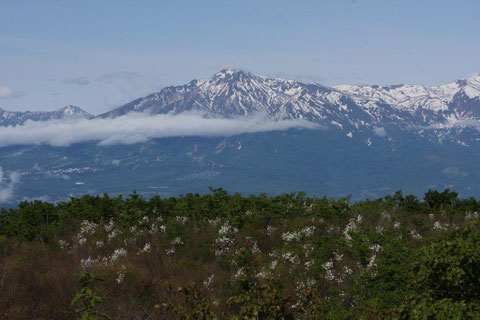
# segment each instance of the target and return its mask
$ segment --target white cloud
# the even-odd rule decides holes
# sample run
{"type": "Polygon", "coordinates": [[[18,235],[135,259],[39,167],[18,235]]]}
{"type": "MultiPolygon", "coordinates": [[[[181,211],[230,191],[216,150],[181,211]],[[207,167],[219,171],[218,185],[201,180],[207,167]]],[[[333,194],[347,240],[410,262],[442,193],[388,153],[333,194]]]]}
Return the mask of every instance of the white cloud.
{"type": "Polygon", "coordinates": [[[0,86],[0,98],[6,98],[10,97],[13,93],[13,89],[11,87],[7,86],[0,86]]]}
{"type": "Polygon", "coordinates": [[[14,187],[19,183],[20,179],[20,175],[16,172],[10,172],[7,176],[4,172],[2,167],[0,167],[0,203],[9,201],[12,197],[13,195],[14,187]]]}
{"type": "Polygon", "coordinates": [[[375,127],[373,130],[376,135],[382,137],[386,136],[387,134],[387,132],[385,128],[381,127],[375,127]]]}
{"type": "Polygon", "coordinates": [[[3,85],[0,85],[0,99],[21,98],[24,94],[23,93],[14,91],[12,87],[3,85]]]}
{"type": "Polygon", "coordinates": [[[75,143],[91,141],[99,141],[99,145],[132,144],[142,142],[155,138],[182,136],[229,136],[246,133],[262,132],[284,130],[291,128],[300,128],[315,129],[321,126],[304,120],[285,120],[275,121],[259,115],[253,117],[229,119],[221,118],[206,118],[203,114],[195,113],[184,113],[177,115],[153,115],[142,113],[130,113],[130,114],[112,119],[98,119],[88,120],[84,119],[72,120],[54,120],[42,122],[27,121],[22,126],[8,127],[0,127],[0,147],[15,145],[35,145],[46,144],[54,146],[68,146],[75,143]]]}

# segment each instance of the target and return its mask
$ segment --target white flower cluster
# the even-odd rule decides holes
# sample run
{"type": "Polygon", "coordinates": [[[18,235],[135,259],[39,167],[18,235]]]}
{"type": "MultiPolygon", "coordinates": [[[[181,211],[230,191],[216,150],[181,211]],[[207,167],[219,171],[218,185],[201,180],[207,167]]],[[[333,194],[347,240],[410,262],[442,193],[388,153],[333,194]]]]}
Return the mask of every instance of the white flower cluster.
{"type": "Polygon", "coordinates": [[[138,254],[147,253],[151,251],[151,247],[150,243],[146,243],[143,248],[139,250],[138,254]]]}
{"type": "Polygon", "coordinates": [[[105,231],[108,233],[114,229],[115,225],[113,220],[114,219],[110,220],[110,222],[104,226],[105,231]]]}
{"type": "Polygon", "coordinates": [[[234,279],[238,279],[240,277],[245,275],[244,267],[241,267],[241,268],[237,270],[237,271],[233,277],[234,279]]]}
{"type": "Polygon", "coordinates": [[[87,237],[95,232],[98,226],[96,223],[90,222],[88,220],[84,220],[81,224],[79,233],[77,236],[77,241],[79,245],[82,245],[86,243],[87,239],[87,237]]]}
{"type": "Polygon", "coordinates": [[[171,244],[174,245],[182,245],[184,244],[181,238],[179,237],[177,237],[171,241],[171,244]]]}
{"type": "Polygon", "coordinates": [[[261,251],[258,246],[257,241],[255,241],[251,250],[252,253],[260,253],[261,251]]]}
{"type": "Polygon", "coordinates": [[[267,235],[269,236],[273,234],[273,232],[277,229],[273,226],[269,225],[267,227],[267,235]]]}
{"type": "Polygon", "coordinates": [[[114,251],[110,256],[93,258],[89,256],[88,258],[82,258],[80,262],[80,266],[82,269],[86,269],[93,266],[101,266],[105,267],[109,265],[113,265],[116,262],[122,258],[124,258],[127,256],[127,252],[124,248],[119,248],[114,251]]]}
{"type": "Polygon", "coordinates": [[[176,216],[175,220],[176,219],[179,222],[183,224],[184,224],[188,221],[188,217],[186,216],[176,216]]]}
{"type": "Polygon", "coordinates": [[[373,255],[371,257],[367,266],[367,268],[371,269],[372,268],[376,268],[377,264],[376,263],[376,256],[379,251],[380,251],[381,247],[379,244],[376,244],[372,246],[369,248],[373,251],[373,255]]]}
{"type": "Polygon", "coordinates": [[[107,235],[108,241],[110,241],[122,233],[120,230],[115,228],[116,229],[114,229],[107,235]]]}
{"type": "Polygon", "coordinates": [[[335,261],[339,262],[342,261],[343,255],[344,254],[341,254],[336,251],[333,252],[335,261]]]}
{"type": "Polygon", "coordinates": [[[309,270],[314,264],[314,260],[308,260],[310,261],[306,261],[304,264],[306,269],[309,270]]]}
{"type": "Polygon", "coordinates": [[[216,219],[207,220],[209,221],[207,222],[211,225],[215,227],[219,224],[220,224],[221,220],[218,216],[216,219]]]}
{"type": "Polygon", "coordinates": [[[115,224],[113,220],[110,220],[110,222],[104,226],[105,231],[108,233],[107,238],[109,242],[117,236],[121,234],[121,231],[115,227],[115,224]]]}
{"type": "Polygon", "coordinates": [[[234,243],[234,239],[226,236],[222,236],[224,237],[216,238],[215,241],[215,246],[214,251],[216,256],[218,256],[222,255],[228,251],[230,250],[230,248],[234,243]]]}
{"type": "Polygon", "coordinates": [[[471,220],[473,218],[477,218],[478,216],[478,212],[474,211],[476,212],[470,213],[470,212],[466,214],[465,218],[468,220],[471,220]]]}
{"type": "Polygon", "coordinates": [[[310,243],[305,243],[302,247],[305,251],[305,256],[308,257],[313,250],[313,245],[310,243]]]}
{"type": "Polygon", "coordinates": [[[435,221],[433,227],[434,230],[443,230],[445,229],[441,224],[439,221],[435,221]]]}
{"type": "Polygon", "coordinates": [[[116,262],[117,261],[121,258],[123,258],[127,256],[127,252],[126,250],[122,248],[117,248],[119,249],[115,249],[115,250],[110,257],[110,261],[112,262],[116,262]]]}
{"type": "Polygon", "coordinates": [[[203,280],[203,285],[207,288],[208,288],[212,285],[214,277],[214,274],[210,275],[204,282],[203,280]]]}
{"type": "Polygon", "coordinates": [[[151,225],[149,231],[147,232],[151,235],[153,235],[159,233],[165,234],[166,232],[166,226],[164,225],[160,225],[160,226],[156,223],[155,223],[151,225]]]}
{"type": "Polygon", "coordinates": [[[85,220],[81,222],[80,233],[85,235],[89,235],[95,232],[95,231],[98,226],[97,224],[93,222],[89,222],[88,220],[85,220]]]}
{"type": "Polygon", "coordinates": [[[270,269],[273,270],[275,270],[278,264],[278,260],[273,260],[270,265],[270,269]]]}
{"type": "Polygon", "coordinates": [[[227,220],[221,227],[218,232],[221,235],[225,235],[230,233],[234,233],[233,234],[238,232],[238,229],[234,227],[231,226],[227,220]]]}
{"type": "Polygon", "coordinates": [[[391,217],[389,213],[387,211],[383,211],[381,214],[380,219],[383,220],[389,221],[391,217]]]}
{"type": "Polygon", "coordinates": [[[423,238],[415,229],[413,231],[412,229],[410,233],[412,238],[415,239],[419,240],[423,238]]]}
{"type": "Polygon", "coordinates": [[[353,270],[347,266],[345,265],[343,269],[344,275],[349,275],[353,274],[353,270]]]}
{"type": "Polygon", "coordinates": [[[116,280],[117,284],[121,284],[124,280],[126,273],[126,268],[123,264],[121,268],[117,273],[117,278],[116,280]]]}
{"type": "Polygon", "coordinates": [[[325,271],[325,279],[329,281],[332,281],[336,279],[335,275],[333,271],[333,267],[334,267],[333,261],[330,260],[322,264],[322,267],[325,271]]]}
{"type": "Polygon", "coordinates": [[[180,237],[177,237],[171,241],[171,243],[172,247],[166,250],[166,254],[168,255],[172,255],[175,254],[176,250],[176,248],[175,246],[183,245],[184,243],[180,237]]]}
{"type": "Polygon", "coordinates": [[[282,258],[289,262],[293,264],[297,264],[299,261],[299,259],[297,255],[291,252],[287,252],[283,254],[282,253],[282,258]]]}
{"type": "Polygon", "coordinates": [[[64,250],[68,249],[69,245],[69,243],[67,241],[63,240],[59,240],[58,243],[61,249],[64,250]]]}
{"type": "Polygon", "coordinates": [[[220,228],[218,232],[220,236],[220,237],[215,239],[214,250],[215,255],[218,256],[222,255],[228,251],[230,250],[230,248],[234,243],[233,234],[237,233],[238,229],[234,227],[231,226],[227,220],[220,228]]]}
{"type": "Polygon", "coordinates": [[[350,232],[354,231],[357,227],[357,224],[354,218],[350,219],[348,224],[346,226],[343,232],[343,234],[345,238],[347,241],[351,241],[352,239],[350,235],[350,232]]]}
{"type": "Polygon", "coordinates": [[[89,257],[85,259],[83,258],[81,259],[80,264],[82,269],[86,269],[95,265],[99,264],[99,259],[96,259],[89,257]]]}
{"type": "Polygon", "coordinates": [[[135,243],[137,239],[138,238],[132,237],[127,237],[129,238],[125,238],[124,241],[123,241],[126,246],[129,246],[135,243]]]}
{"type": "Polygon", "coordinates": [[[316,228],[315,226],[308,226],[304,228],[299,230],[293,231],[289,231],[282,233],[281,238],[286,242],[290,242],[294,240],[299,241],[303,238],[307,238],[312,236],[316,228]]]}
{"type": "Polygon", "coordinates": [[[304,282],[302,281],[298,281],[296,286],[296,290],[297,292],[300,291],[305,288],[310,289],[314,288],[317,283],[317,280],[313,278],[306,278],[308,279],[304,282]]]}

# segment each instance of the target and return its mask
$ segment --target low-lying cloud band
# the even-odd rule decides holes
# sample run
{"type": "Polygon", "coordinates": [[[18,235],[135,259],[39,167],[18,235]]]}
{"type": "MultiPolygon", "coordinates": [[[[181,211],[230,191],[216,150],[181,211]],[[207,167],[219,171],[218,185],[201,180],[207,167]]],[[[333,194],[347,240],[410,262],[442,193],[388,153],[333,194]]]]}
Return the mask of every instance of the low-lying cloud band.
{"type": "Polygon", "coordinates": [[[98,119],[54,120],[39,122],[28,121],[19,126],[0,127],[0,147],[16,145],[36,145],[45,144],[53,146],[68,146],[75,143],[94,141],[99,141],[99,145],[130,144],[144,142],[150,139],[157,138],[180,136],[230,136],[245,133],[276,131],[295,128],[318,129],[320,125],[304,120],[283,120],[275,121],[261,115],[252,117],[231,119],[221,118],[208,118],[198,113],[184,113],[176,115],[152,115],[141,113],[132,113],[112,119],[98,119]]]}
{"type": "Polygon", "coordinates": [[[16,172],[11,172],[7,174],[5,174],[2,167],[0,167],[0,203],[6,202],[10,200],[13,196],[13,192],[16,185],[19,183],[20,179],[20,175],[16,172]]]}

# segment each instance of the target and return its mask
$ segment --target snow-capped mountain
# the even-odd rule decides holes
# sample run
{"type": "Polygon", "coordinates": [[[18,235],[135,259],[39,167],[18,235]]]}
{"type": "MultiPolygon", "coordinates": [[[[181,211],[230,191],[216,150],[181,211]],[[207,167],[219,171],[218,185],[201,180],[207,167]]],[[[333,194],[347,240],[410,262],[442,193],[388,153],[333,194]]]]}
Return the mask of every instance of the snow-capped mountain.
{"type": "MultiPolygon", "coordinates": [[[[146,112],[154,114],[175,114],[191,111],[199,111],[211,116],[232,118],[262,113],[274,119],[305,119],[319,123],[325,127],[341,130],[346,137],[360,136],[369,145],[371,136],[389,134],[389,139],[399,139],[399,135],[407,131],[427,140],[437,142],[448,141],[467,146],[480,142],[480,74],[465,79],[434,87],[418,85],[400,85],[388,86],[366,85],[340,85],[328,87],[313,83],[258,76],[242,70],[223,69],[207,80],[193,80],[184,85],[167,87],[158,92],[135,100],[111,111],[98,116],[102,118],[118,117],[133,112],[146,112]]],[[[27,120],[38,120],[59,119],[77,117],[91,119],[91,115],[77,107],[68,106],[53,112],[9,112],[0,110],[0,125],[13,125],[20,124],[27,120]]]]}
{"type": "MultiPolygon", "coordinates": [[[[93,140],[68,146],[42,145],[13,145],[0,148],[0,164],[4,171],[18,172],[22,177],[15,200],[48,196],[54,199],[63,199],[74,195],[112,193],[127,193],[134,189],[147,196],[158,194],[165,196],[191,192],[208,192],[208,186],[221,186],[233,192],[254,193],[267,192],[272,194],[303,190],[313,195],[342,196],[351,193],[355,199],[376,197],[401,189],[408,193],[421,194],[430,188],[451,188],[466,196],[478,196],[480,189],[480,75],[435,87],[417,85],[371,86],[340,85],[329,88],[319,84],[257,76],[241,70],[222,70],[207,80],[193,80],[184,85],[168,87],[158,92],[131,102],[98,117],[112,118],[135,112],[158,114],[176,114],[188,111],[199,111],[213,117],[239,117],[262,113],[274,119],[305,119],[321,124],[326,130],[291,129],[278,131],[240,134],[232,136],[177,136],[124,145],[104,145],[93,140]]],[[[65,119],[77,116],[90,119],[91,115],[76,107],[68,107],[52,112],[0,112],[0,125],[19,124],[27,120],[65,119]]]]}
{"type": "Polygon", "coordinates": [[[399,111],[404,110],[411,114],[424,125],[441,125],[452,124],[459,121],[480,118],[480,106],[479,102],[480,92],[480,73],[465,80],[461,80],[451,83],[434,87],[428,87],[419,85],[371,86],[341,85],[334,86],[334,89],[350,95],[358,104],[366,109],[369,109],[383,103],[392,106],[399,111]]]}
{"type": "MultiPolygon", "coordinates": [[[[210,80],[193,80],[185,85],[168,87],[159,92],[133,101],[99,116],[103,117],[115,117],[131,112],[169,113],[173,114],[195,110],[228,117],[247,116],[256,113],[264,113],[275,119],[288,119],[297,118],[306,119],[345,130],[347,134],[356,131],[369,131],[380,126],[384,126],[413,129],[422,134],[426,128],[451,131],[454,126],[457,133],[459,125],[480,120],[480,74],[466,79],[435,87],[428,87],[419,85],[371,86],[340,85],[329,88],[316,83],[311,83],[258,76],[245,71],[225,69],[215,74],[210,80]]],[[[434,136],[439,137],[438,131],[434,136]]],[[[474,131],[478,133],[478,126],[474,131]]]]}
{"type": "Polygon", "coordinates": [[[80,108],[76,106],[69,105],[54,111],[28,111],[24,112],[14,111],[7,111],[0,108],[0,126],[13,126],[21,124],[28,120],[37,121],[43,121],[55,119],[68,119],[77,118],[92,119],[94,116],[88,113],[80,108]]]}

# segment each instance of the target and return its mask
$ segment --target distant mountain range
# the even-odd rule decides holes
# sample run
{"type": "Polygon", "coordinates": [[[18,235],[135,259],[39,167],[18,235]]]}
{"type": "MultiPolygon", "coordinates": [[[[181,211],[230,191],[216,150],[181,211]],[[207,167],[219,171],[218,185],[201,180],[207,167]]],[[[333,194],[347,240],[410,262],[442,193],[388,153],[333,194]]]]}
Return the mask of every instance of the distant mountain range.
{"type": "MultiPolygon", "coordinates": [[[[386,127],[412,130],[423,136],[439,141],[450,139],[455,142],[468,145],[480,140],[480,126],[475,123],[480,120],[480,73],[470,78],[435,87],[416,85],[372,86],[340,85],[329,88],[319,84],[258,76],[242,70],[225,69],[215,74],[210,80],[193,80],[184,85],[167,87],[158,92],[135,100],[97,117],[104,118],[113,118],[133,112],[146,112],[154,114],[177,114],[192,110],[206,112],[213,115],[231,118],[261,113],[266,114],[274,119],[305,119],[341,129],[350,135],[360,132],[372,131],[379,127],[386,127]],[[466,141],[458,139],[459,134],[466,141]]],[[[21,124],[28,120],[34,121],[77,117],[91,119],[95,117],[76,106],[68,106],[52,112],[11,112],[0,109],[0,125],[14,125],[21,124]]]]}
{"type": "Polygon", "coordinates": [[[313,83],[258,76],[245,71],[224,69],[207,80],[193,80],[184,85],[168,87],[95,117],[77,107],[70,106],[51,112],[12,112],[0,110],[0,126],[22,125],[27,120],[37,121],[69,119],[103,119],[114,118],[131,113],[178,114],[189,111],[200,111],[207,117],[237,118],[261,113],[274,120],[291,119],[305,119],[319,124],[326,129],[313,131],[291,130],[280,132],[249,134],[226,138],[178,138],[160,139],[136,145],[101,147],[92,142],[64,148],[41,146],[20,146],[0,148],[0,162],[4,170],[22,172],[24,181],[29,180],[29,189],[20,190],[24,197],[44,196],[39,185],[45,185],[45,179],[55,179],[55,183],[45,195],[56,199],[83,192],[99,193],[106,191],[114,193],[127,192],[134,188],[146,194],[160,192],[166,195],[192,191],[205,192],[208,185],[228,187],[231,191],[276,193],[303,189],[313,194],[338,196],[351,193],[357,198],[378,196],[396,189],[419,193],[430,187],[435,188],[452,187],[467,195],[479,195],[480,186],[480,74],[437,87],[414,85],[376,86],[339,85],[328,87],[313,83]]]}
{"type": "Polygon", "coordinates": [[[28,111],[24,112],[14,111],[6,111],[0,108],[0,126],[13,126],[20,125],[24,123],[28,120],[35,121],[42,121],[64,119],[79,119],[77,118],[93,119],[94,116],[76,106],[69,105],[54,111],[28,111]]]}

